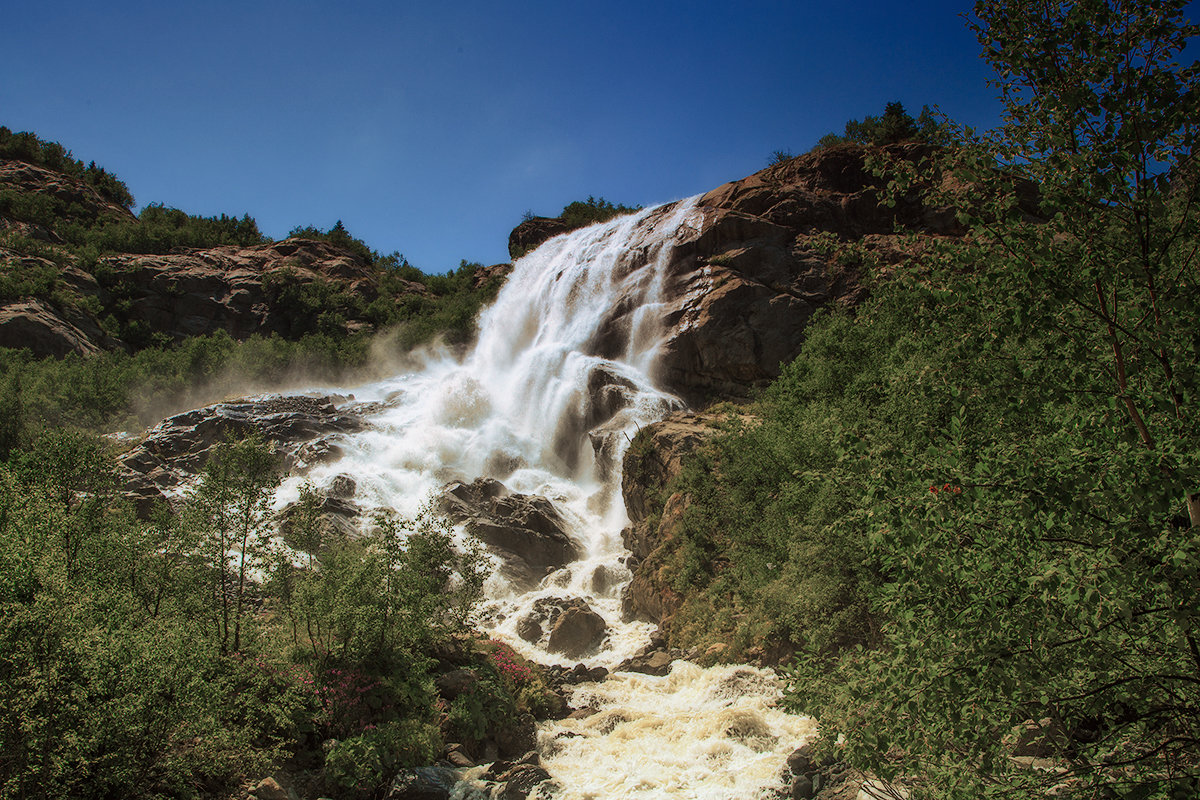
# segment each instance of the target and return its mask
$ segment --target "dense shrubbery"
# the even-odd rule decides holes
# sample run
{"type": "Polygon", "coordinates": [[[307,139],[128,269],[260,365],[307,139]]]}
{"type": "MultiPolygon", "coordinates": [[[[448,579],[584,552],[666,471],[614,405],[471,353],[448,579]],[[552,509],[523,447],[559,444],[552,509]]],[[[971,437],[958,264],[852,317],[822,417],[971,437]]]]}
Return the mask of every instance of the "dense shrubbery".
{"type": "Polygon", "coordinates": [[[168,412],[193,403],[216,400],[242,388],[273,386],[293,379],[332,380],[342,378],[367,364],[370,342],[365,336],[346,337],[315,334],[291,342],[278,337],[254,337],[239,343],[223,332],[211,336],[195,337],[170,348],[151,347],[132,354],[117,350],[88,357],[69,355],[62,359],[35,359],[26,351],[0,349],[0,387],[7,412],[0,421],[0,428],[21,432],[9,436],[25,443],[42,428],[67,427],[101,432],[148,425],[168,412]]]}
{"type": "MultiPolygon", "coordinates": [[[[382,517],[367,538],[353,542],[322,527],[316,514],[295,514],[289,540],[305,548],[287,552],[274,540],[269,501],[278,481],[269,449],[253,441],[222,445],[180,515],[149,523],[136,520],[118,497],[107,451],[94,439],[59,431],[45,434],[27,450],[11,452],[0,468],[0,700],[0,794],[6,797],[221,797],[286,755],[309,767],[316,791],[351,797],[373,797],[401,767],[429,763],[441,748],[440,714],[430,672],[430,650],[463,633],[482,582],[480,554],[455,551],[445,526],[428,517],[413,521],[382,517]]],[[[479,670],[498,678],[492,691],[505,707],[516,710],[516,686],[501,680],[482,648],[474,657],[479,670]]]]}
{"type": "Polygon", "coordinates": [[[575,201],[565,206],[558,218],[572,228],[576,228],[607,221],[618,216],[638,211],[641,207],[628,207],[620,204],[615,205],[601,197],[597,198],[589,196],[586,201],[575,201]]]}

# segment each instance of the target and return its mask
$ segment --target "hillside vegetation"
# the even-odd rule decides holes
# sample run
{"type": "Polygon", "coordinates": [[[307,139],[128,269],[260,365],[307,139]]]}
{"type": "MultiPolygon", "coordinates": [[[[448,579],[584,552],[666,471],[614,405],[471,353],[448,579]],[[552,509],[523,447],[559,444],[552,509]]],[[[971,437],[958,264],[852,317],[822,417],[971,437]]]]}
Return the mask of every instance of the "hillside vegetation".
{"type": "MultiPolygon", "coordinates": [[[[957,209],[971,235],[930,249],[900,267],[877,270],[871,298],[855,315],[828,313],[809,328],[804,351],[757,403],[758,422],[735,427],[717,440],[668,488],[689,498],[675,537],[655,556],[684,599],[671,631],[680,644],[789,642],[797,652],[790,668],[790,704],[820,719],[828,752],[919,797],[1173,797],[1200,793],[1200,403],[1200,280],[1196,138],[1200,128],[1200,69],[1173,61],[1199,30],[1182,18],[1182,4],[980,2],[972,24],[995,68],[1008,112],[1006,126],[983,138],[959,130],[958,142],[918,168],[879,160],[875,167],[893,196],[914,192],[957,209]]],[[[842,256],[860,264],[865,254],[845,243],[842,256]]]]}

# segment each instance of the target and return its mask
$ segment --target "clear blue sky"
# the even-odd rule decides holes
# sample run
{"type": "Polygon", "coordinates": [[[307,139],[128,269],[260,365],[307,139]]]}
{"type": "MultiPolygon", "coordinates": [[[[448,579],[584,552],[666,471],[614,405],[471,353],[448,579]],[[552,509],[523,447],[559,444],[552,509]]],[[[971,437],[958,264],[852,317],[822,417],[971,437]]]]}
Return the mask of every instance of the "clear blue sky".
{"type": "Polygon", "coordinates": [[[970,2],[811,2],[772,0],[664,2],[353,2],[64,2],[8,3],[0,27],[0,124],[62,142],[84,161],[94,160],[123,178],[140,204],[159,201],[198,214],[250,213],[266,234],[281,237],[296,225],[331,226],[338,219],[376,250],[401,252],[425,271],[444,271],[464,259],[490,263],[507,260],[507,234],[527,210],[553,216],[569,201],[594,195],[625,204],[652,204],[694,194],[761,169],[774,150],[805,151],[822,135],[899,99],[914,115],[927,103],[962,121],[987,127],[999,112],[977,44],[959,16],[970,2]]]}

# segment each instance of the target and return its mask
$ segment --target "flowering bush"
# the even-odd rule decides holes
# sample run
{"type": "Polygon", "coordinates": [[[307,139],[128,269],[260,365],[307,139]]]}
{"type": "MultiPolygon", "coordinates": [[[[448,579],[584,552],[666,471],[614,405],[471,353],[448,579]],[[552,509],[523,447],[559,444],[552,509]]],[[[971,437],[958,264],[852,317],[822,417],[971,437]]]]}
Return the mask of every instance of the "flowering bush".
{"type": "Polygon", "coordinates": [[[496,669],[499,675],[517,685],[528,683],[534,679],[533,671],[515,652],[511,647],[505,643],[495,640],[490,641],[494,648],[489,655],[489,660],[496,669]]]}

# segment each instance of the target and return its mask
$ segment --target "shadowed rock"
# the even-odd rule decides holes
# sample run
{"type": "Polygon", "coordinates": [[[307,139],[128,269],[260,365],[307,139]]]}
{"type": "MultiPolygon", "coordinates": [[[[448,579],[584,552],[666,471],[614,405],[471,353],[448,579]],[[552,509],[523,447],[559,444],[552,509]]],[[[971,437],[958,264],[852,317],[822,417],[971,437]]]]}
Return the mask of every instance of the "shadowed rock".
{"type": "Polygon", "coordinates": [[[561,567],[579,558],[579,549],[567,533],[566,522],[551,502],[543,497],[514,493],[498,481],[488,478],[479,478],[472,483],[452,482],[444,488],[438,506],[440,511],[453,522],[465,525],[467,531],[484,543],[502,559],[502,573],[526,589],[536,585],[547,569],[561,567]]]}
{"type": "Polygon", "coordinates": [[[179,414],[162,421],[135,447],[121,459],[127,493],[135,502],[140,514],[149,515],[156,503],[165,502],[164,491],[174,489],[199,475],[216,444],[241,439],[255,432],[271,445],[284,471],[303,465],[297,454],[315,442],[366,429],[366,423],[354,412],[341,410],[327,397],[290,396],[222,403],[179,414]]]}

